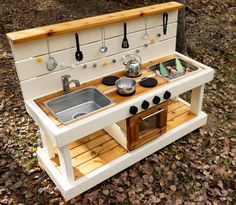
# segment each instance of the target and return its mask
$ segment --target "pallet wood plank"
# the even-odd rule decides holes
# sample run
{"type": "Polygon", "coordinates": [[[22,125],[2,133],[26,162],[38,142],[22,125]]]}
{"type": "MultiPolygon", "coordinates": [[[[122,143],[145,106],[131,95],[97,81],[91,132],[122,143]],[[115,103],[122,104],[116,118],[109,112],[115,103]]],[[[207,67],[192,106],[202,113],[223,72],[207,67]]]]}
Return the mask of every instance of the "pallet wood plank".
{"type": "Polygon", "coordinates": [[[119,145],[114,139],[112,139],[100,145],[80,155],[78,155],[74,158],[72,160],[73,166],[75,167],[80,165],[92,159],[101,155],[110,150],[119,145]]]}
{"type": "Polygon", "coordinates": [[[168,121],[169,121],[185,113],[189,112],[189,108],[186,106],[182,106],[180,107],[179,107],[173,110],[168,112],[167,122],[168,121]]]}
{"type": "Polygon", "coordinates": [[[124,148],[119,145],[118,145],[107,152],[81,165],[74,168],[75,176],[77,178],[78,178],[85,175],[104,165],[119,157],[123,155],[128,152],[124,149],[124,148]]]}
{"type": "Polygon", "coordinates": [[[78,154],[82,154],[88,151],[89,150],[91,150],[96,147],[99,146],[108,141],[111,139],[110,136],[111,135],[105,134],[97,138],[94,138],[94,139],[83,144],[72,149],[70,153],[72,158],[78,155],[78,154]]]}
{"type": "Polygon", "coordinates": [[[85,143],[87,143],[87,142],[99,137],[106,134],[107,133],[103,130],[100,130],[96,132],[87,136],[86,138],[83,138],[74,142],[70,144],[70,148],[72,149],[85,143]]]}
{"type": "Polygon", "coordinates": [[[196,115],[188,111],[189,112],[187,112],[183,114],[168,121],[167,127],[167,131],[168,131],[188,121],[194,118],[195,116],[196,118],[196,115]]]}

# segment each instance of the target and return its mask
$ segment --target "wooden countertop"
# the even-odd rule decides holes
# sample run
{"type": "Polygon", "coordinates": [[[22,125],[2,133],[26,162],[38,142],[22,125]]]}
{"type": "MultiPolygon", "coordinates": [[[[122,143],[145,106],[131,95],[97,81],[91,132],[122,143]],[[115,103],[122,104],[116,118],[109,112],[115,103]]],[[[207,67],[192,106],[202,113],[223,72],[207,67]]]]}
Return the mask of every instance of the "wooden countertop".
{"type": "MultiPolygon", "coordinates": [[[[166,80],[158,76],[157,76],[152,72],[147,69],[149,66],[154,64],[160,62],[174,58],[177,55],[174,54],[153,60],[143,64],[142,67],[142,76],[133,79],[137,80],[135,81],[140,81],[142,78],[147,77],[153,77],[158,80],[158,85],[155,87],[151,88],[147,88],[143,87],[137,83],[136,86],[136,92],[134,95],[125,97],[118,94],[117,94],[115,86],[108,86],[104,85],[101,83],[102,79],[103,78],[101,78],[84,83],[79,87],[73,87],[72,86],[71,91],[75,91],[89,86],[94,86],[108,97],[116,103],[113,106],[123,103],[136,97],[152,91],[161,87],[165,85],[167,82],[166,80]]],[[[67,125],[71,123],[68,123],[64,125],[59,121],[57,119],[49,110],[43,103],[48,100],[50,100],[56,97],[64,95],[63,91],[59,91],[54,93],[34,100],[36,103],[48,116],[58,127],[62,127],[67,125]]],[[[119,71],[121,72],[114,73],[112,74],[118,76],[121,78],[126,77],[125,75],[125,71],[119,71]]],[[[91,114],[89,114],[85,116],[71,122],[72,123],[76,122],[85,118],[91,114]]],[[[103,109],[103,110],[95,112],[95,113],[104,111],[106,109],[110,109],[110,105],[109,107],[103,109]]]]}
{"type": "Polygon", "coordinates": [[[8,39],[14,44],[22,43],[44,38],[51,36],[54,36],[71,32],[76,32],[82,30],[114,23],[120,22],[137,18],[143,16],[147,16],[156,14],[166,12],[183,8],[183,4],[176,2],[168,2],[166,3],[158,4],[145,7],[128,10],[123,11],[119,12],[96,16],[67,22],[61,23],[40,27],[25,30],[21,31],[13,32],[7,34],[8,39]]]}

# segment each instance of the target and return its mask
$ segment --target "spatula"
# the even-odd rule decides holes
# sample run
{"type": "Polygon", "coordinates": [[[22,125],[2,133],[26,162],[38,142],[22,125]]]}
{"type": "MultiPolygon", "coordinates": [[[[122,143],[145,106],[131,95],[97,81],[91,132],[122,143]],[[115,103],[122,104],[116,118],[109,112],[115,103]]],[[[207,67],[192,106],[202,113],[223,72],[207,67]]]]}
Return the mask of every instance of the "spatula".
{"type": "Polygon", "coordinates": [[[168,17],[168,13],[163,13],[163,34],[166,35],[167,33],[168,17]]]}
{"type": "Polygon", "coordinates": [[[77,50],[75,53],[75,57],[77,61],[82,61],[83,59],[83,54],[81,50],[80,49],[79,41],[79,37],[78,33],[75,33],[76,44],[77,50]]]}
{"type": "Polygon", "coordinates": [[[127,23],[124,23],[124,37],[122,43],[122,48],[129,48],[129,43],[127,37],[127,23]]]}

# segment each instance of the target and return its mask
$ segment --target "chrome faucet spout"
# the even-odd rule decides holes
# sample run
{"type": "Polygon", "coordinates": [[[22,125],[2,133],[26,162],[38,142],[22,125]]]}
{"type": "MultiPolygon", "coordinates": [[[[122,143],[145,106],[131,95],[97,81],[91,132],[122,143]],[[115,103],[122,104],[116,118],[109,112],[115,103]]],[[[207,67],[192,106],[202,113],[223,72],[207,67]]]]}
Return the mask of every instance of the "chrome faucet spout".
{"type": "Polygon", "coordinates": [[[68,93],[70,90],[70,84],[73,83],[74,83],[76,87],[79,87],[80,86],[80,82],[79,81],[74,79],[69,81],[69,78],[72,76],[68,75],[64,75],[63,77],[62,75],[62,81],[63,89],[64,93],[68,93]]]}
{"type": "Polygon", "coordinates": [[[73,80],[69,81],[69,84],[72,83],[74,83],[76,87],[79,87],[80,85],[80,81],[78,80],[73,80]]]}

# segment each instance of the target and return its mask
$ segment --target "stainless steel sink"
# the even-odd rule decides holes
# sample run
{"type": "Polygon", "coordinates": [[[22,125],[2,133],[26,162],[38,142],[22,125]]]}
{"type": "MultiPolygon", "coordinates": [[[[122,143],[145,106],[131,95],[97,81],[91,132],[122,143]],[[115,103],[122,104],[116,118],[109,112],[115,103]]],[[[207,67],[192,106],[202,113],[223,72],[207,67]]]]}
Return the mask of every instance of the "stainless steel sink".
{"type": "Polygon", "coordinates": [[[56,117],[61,123],[65,124],[74,120],[82,117],[92,113],[98,110],[106,107],[115,103],[99,91],[94,87],[88,87],[83,89],[69,93],[64,95],[45,102],[44,103],[44,104],[56,117]]]}

